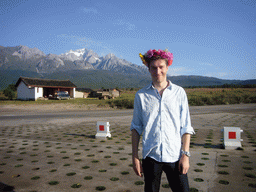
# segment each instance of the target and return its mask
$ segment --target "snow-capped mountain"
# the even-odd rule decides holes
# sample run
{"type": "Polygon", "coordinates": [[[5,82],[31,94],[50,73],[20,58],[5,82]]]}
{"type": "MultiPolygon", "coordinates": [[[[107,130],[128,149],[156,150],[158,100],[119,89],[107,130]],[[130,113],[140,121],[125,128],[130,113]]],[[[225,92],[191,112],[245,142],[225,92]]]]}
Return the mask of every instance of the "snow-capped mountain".
{"type": "Polygon", "coordinates": [[[21,69],[26,70],[35,71],[38,73],[49,73],[61,71],[82,70],[107,70],[116,72],[120,73],[131,74],[145,74],[146,70],[146,67],[133,64],[123,59],[117,57],[111,53],[105,56],[100,57],[98,54],[91,50],[86,49],[86,48],[74,50],[70,50],[64,53],[59,55],[51,54],[45,55],[43,52],[36,48],[29,48],[23,45],[15,47],[4,47],[0,46],[0,67],[7,68],[21,69]]]}
{"type": "Polygon", "coordinates": [[[20,57],[19,58],[24,60],[31,59],[35,59],[39,58],[43,56],[45,56],[45,54],[40,50],[36,48],[28,48],[30,47],[20,45],[20,46],[17,47],[18,50],[12,53],[14,54],[11,55],[16,56],[20,57]]]}

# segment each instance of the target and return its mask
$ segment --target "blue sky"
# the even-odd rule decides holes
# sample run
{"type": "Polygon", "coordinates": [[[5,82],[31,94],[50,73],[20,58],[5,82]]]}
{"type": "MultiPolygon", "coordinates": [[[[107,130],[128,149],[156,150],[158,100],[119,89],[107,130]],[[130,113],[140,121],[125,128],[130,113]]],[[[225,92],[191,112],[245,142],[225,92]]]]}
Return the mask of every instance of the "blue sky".
{"type": "Polygon", "coordinates": [[[144,0],[74,0],[70,1],[64,0],[0,0],[0,45],[7,46],[25,45],[31,48],[36,47],[46,53],[60,54],[72,49],[72,50],[84,48],[91,49],[101,56],[112,53],[135,64],[142,65],[138,53],[144,53],[150,49],[163,49],[168,48],[174,55],[173,65],[169,69],[169,75],[197,75],[210,76],[225,79],[256,79],[256,0],[250,0],[144,0]]]}

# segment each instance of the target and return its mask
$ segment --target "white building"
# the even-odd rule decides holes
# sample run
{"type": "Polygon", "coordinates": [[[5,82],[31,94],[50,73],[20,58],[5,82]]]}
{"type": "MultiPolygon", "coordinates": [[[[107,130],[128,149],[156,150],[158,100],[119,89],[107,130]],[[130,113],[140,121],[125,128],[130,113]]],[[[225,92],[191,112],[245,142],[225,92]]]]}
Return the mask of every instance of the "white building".
{"type": "Polygon", "coordinates": [[[57,91],[63,91],[68,92],[71,98],[75,98],[75,93],[76,85],[74,85],[71,81],[67,80],[58,80],[42,79],[36,78],[20,77],[17,82],[15,86],[17,87],[17,99],[24,100],[36,100],[39,98],[49,98],[49,97],[54,95],[57,91]]]}

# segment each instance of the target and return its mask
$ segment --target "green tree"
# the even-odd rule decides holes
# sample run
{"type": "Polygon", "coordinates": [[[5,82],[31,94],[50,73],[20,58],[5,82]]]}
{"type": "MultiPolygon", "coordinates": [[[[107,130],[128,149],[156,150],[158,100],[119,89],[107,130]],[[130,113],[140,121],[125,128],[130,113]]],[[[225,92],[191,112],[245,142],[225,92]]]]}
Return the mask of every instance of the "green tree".
{"type": "Polygon", "coordinates": [[[14,84],[10,84],[10,86],[9,84],[7,88],[3,90],[3,94],[10,100],[14,100],[12,99],[16,96],[15,95],[16,88],[14,84]]]}

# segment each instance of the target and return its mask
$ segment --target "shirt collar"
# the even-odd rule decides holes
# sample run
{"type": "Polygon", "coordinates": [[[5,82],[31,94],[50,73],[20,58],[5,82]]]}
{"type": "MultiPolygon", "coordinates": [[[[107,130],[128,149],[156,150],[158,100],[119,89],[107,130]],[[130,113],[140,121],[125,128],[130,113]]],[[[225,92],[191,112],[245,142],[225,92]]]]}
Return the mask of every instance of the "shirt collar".
{"type": "MultiPolygon", "coordinates": [[[[154,90],[154,86],[152,81],[147,87],[146,85],[146,89],[148,89],[153,88],[154,90]]],[[[168,79],[169,84],[166,89],[171,89],[172,85],[172,82],[169,80],[168,79]]]]}

